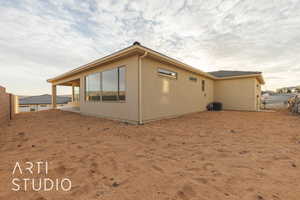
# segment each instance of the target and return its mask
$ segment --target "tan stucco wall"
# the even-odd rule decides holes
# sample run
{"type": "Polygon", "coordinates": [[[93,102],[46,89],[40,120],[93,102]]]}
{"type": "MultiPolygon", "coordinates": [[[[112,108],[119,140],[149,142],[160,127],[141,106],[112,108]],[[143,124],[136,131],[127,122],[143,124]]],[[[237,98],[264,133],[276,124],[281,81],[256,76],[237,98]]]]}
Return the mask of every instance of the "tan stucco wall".
{"type": "Polygon", "coordinates": [[[144,58],[142,61],[142,115],[144,121],[168,117],[206,110],[206,105],[213,100],[213,80],[204,77],[182,69],[177,68],[171,65],[164,64],[150,58],[144,58]],[[159,76],[157,72],[158,68],[168,69],[178,73],[178,78],[174,79],[166,77],[159,76]],[[206,85],[205,92],[202,92],[201,85],[201,80],[206,80],[206,85]],[[197,82],[190,81],[188,77],[193,76],[198,78],[197,82]]]}
{"type": "Polygon", "coordinates": [[[80,79],[80,113],[82,114],[103,117],[113,119],[136,122],[138,121],[138,56],[133,56],[114,62],[94,68],[94,69],[62,80],[53,84],[59,84],[76,79],[80,79]],[[126,102],[91,102],[85,101],[85,76],[92,73],[99,72],[114,68],[124,66],[126,67],[126,102]]]}
{"type": "Polygon", "coordinates": [[[18,113],[18,97],[12,94],[6,92],[6,90],[4,87],[0,86],[0,125],[1,125],[8,122],[8,121],[14,117],[14,115],[18,113]]]}
{"type": "Polygon", "coordinates": [[[133,56],[128,58],[112,63],[102,66],[89,72],[82,75],[80,81],[80,112],[84,114],[104,117],[121,120],[136,122],[138,121],[138,56],[133,56]],[[94,72],[99,72],[118,67],[121,66],[126,66],[126,102],[89,102],[84,100],[84,91],[85,85],[84,80],[84,76],[94,72]]]}
{"type": "Polygon", "coordinates": [[[5,88],[0,86],[0,125],[1,125],[9,121],[10,119],[10,98],[8,92],[7,94],[5,88]]]}
{"type": "Polygon", "coordinates": [[[223,109],[228,110],[238,110],[253,111],[257,110],[256,103],[256,84],[258,83],[255,78],[241,78],[239,79],[219,80],[214,82],[214,101],[221,102],[223,105],[223,109]]]}

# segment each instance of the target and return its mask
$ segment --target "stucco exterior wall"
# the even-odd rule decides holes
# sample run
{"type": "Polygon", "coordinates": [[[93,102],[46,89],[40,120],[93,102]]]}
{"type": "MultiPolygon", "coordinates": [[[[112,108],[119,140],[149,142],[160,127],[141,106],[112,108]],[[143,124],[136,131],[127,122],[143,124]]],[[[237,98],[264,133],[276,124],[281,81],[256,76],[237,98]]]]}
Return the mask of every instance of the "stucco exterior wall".
{"type": "Polygon", "coordinates": [[[127,121],[138,122],[138,56],[133,56],[128,58],[102,66],[87,72],[80,75],[80,113],[90,115],[109,118],[114,119],[127,121]],[[125,102],[107,102],[99,101],[97,102],[85,101],[85,76],[92,73],[99,72],[114,68],[124,66],[126,67],[125,80],[126,78],[126,98],[125,102]]]}
{"type": "Polygon", "coordinates": [[[12,94],[6,93],[6,89],[4,87],[0,86],[0,125],[4,123],[7,123],[17,112],[18,114],[18,97],[12,94]]]}
{"type": "Polygon", "coordinates": [[[202,111],[206,110],[206,106],[208,103],[213,101],[213,80],[204,77],[182,69],[177,68],[171,65],[161,63],[153,59],[147,57],[142,60],[142,111],[143,121],[147,121],[157,119],[181,115],[189,113],[202,111]],[[158,75],[157,70],[159,68],[170,70],[178,73],[177,79],[174,79],[158,75]],[[201,80],[205,80],[205,86],[206,84],[205,92],[202,92],[201,84],[201,80]],[[189,76],[197,77],[197,82],[189,80],[189,76]]]}
{"type": "Polygon", "coordinates": [[[257,109],[256,98],[256,83],[258,83],[255,78],[241,78],[239,79],[219,80],[215,81],[214,86],[214,101],[221,102],[223,105],[223,109],[228,110],[237,110],[252,111],[256,111],[257,109]]]}
{"type": "Polygon", "coordinates": [[[0,86],[0,124],[2,124],[8,122],[9,119],[10,121],[10,99],[9,94],[6,93],[5,88],[4,88],[0,86]]]}

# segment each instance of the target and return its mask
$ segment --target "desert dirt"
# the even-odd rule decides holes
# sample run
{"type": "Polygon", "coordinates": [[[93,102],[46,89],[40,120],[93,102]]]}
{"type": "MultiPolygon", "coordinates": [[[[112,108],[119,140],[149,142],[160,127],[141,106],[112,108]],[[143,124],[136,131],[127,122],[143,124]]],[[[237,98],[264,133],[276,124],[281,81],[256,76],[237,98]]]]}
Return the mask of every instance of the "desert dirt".
{"type": "Polygon", "coordinates": [[[158,121],[139,126],[97,118],[84,116],[74,113],[56,110],[19,114],[9,124],[0,126],[0,199],[7,200],[14,199],[27,200],[83,200],[94,199],[117,200],[220,200],[228,199],[241,200],[300,200],[300,117],[283,111],[273,112],[237,112],[229,111],[196,113],[172,119],[158,121]],[[23,191],[12,191],[12,178],[61,178],[68,177],[72,182],[72,187],[70,191],[23,191]],[[32,176],[29,172],[11,174],[17,161],[22,167],[26,162],[47,161],[49,165],[48,174],[43,173],[39,174],[35,171],[32,176]]]}

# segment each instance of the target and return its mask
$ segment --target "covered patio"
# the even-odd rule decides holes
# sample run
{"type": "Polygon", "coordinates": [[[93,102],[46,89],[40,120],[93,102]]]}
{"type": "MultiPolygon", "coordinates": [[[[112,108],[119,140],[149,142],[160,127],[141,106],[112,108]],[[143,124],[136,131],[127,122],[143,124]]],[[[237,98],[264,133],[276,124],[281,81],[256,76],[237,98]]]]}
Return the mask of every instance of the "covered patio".
{"type": "Polygon", "coordinates": [[[68,103],[68,105],[63,108],[59,108],[62,110],[74,112],[78,112],[79,114],[80,108],[80,79],[78,78],[79,79],[74,79],[63,82],[52,83],[52,108],[55,109],[57,108],[57,101],[56,103],[57,95],[57,86],[68,86],[72,87],[72,93],[71,97],[72,101],[68,103]]]}
{"type": "Polygon", "coordinates": [[[80,113],[80,107],[78,106],[67,106],[63,107],[59,107],[58,109],[62,110],[63,111],[73,112],[76,113],[80,113]]]}

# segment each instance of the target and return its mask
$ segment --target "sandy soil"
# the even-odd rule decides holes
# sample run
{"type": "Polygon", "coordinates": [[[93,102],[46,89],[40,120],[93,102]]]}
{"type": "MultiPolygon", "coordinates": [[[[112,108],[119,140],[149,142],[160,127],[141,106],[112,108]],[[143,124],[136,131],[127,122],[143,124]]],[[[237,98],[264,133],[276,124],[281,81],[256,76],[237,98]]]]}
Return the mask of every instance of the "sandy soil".
{"type": "Polygon", "coordinates": [[[300,200],[300,117],[292,115],[286,112],[206,112],[189,115],[173,119],[159,121],[140,126],[136,126],[67,112],[50,110],[33,113],[20,114],[7,126],[0,127],[0,199],[44,200],[77,199],[136,200],[174,200],[178,199],[187,200],[227,199],[280,200],[300,200]],[[29,177],[37,179],[41,177],[60,178],[69,177],[72,182],[72,188],[69,192],[57,191],[43,192],[25,191],[13,192],[11,180],[17,177],[21,178],[29,177]],[[33,162],[43,160],[49,163],[49,174],[12,174],[16,161],[23,164],[27,161],[33,162]]]}

